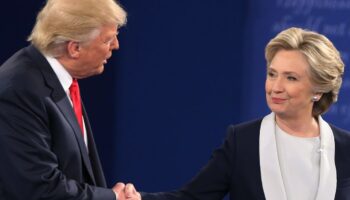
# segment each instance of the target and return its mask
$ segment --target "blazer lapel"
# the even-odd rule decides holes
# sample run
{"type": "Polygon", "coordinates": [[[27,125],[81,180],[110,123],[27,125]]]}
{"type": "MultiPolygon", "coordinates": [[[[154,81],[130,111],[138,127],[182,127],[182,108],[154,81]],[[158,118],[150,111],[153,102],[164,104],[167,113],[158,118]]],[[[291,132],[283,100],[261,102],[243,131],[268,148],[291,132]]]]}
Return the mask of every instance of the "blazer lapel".
{"type": "MultiPolygon", "coordinates": [[[[275,134],[275,114],[271,113],[262,120],[260,131],[259,142],[261,176],[263,188],[266,199],[271,200],[287,200],[280,168],[278,158],[275,134]]],[[[331,127],[320,116],[319,118],[321,142],[321,147],[320,151],[321,155],[320,164],[320,170],[319,185],[316,200],[325,200],[334,199],[336,191],[337,180],[336,179],[335,154],[335,143],[333,133],[331,127]]]]}
{"type": "Polygon", "coordinates": [[[287,200],[285,189],[280,169],[277,152],[277,148],[275,136],[275,117],[274,113],[272,113],[263,118],[261,125],[259,140],[260,165],[262,183],[264,192],[266,199],[271,200],[287,200]]]}
{"type": "Polygon", "coordinates": [[[325,200],[334,199],[335,197],[337,182],[337,177],[335,162],[335,142],[333,132],[331,128],[328,123],[323,120],[320,115],[318,119],[320,127],[321,145],[320,150],[321,155],[320,164],[320,171],[319,186],[317,195],[316,200],[325,200]]]}

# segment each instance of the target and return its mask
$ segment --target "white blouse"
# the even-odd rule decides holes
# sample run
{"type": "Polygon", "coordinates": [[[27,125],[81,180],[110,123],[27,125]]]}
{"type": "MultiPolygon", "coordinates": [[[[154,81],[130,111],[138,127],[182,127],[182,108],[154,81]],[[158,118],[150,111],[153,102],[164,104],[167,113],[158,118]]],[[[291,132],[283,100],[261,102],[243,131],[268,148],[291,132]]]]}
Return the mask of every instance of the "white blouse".
{"type": "Polygon", "coordinates": [[[276,139],[278,159],[279,163],[284,187],[286,194],[288,200],[314,200],[316,197],[318,191],[320,175],[320,137],[305,138],[293,136],[285,132],[276,125],[276,139]]]}

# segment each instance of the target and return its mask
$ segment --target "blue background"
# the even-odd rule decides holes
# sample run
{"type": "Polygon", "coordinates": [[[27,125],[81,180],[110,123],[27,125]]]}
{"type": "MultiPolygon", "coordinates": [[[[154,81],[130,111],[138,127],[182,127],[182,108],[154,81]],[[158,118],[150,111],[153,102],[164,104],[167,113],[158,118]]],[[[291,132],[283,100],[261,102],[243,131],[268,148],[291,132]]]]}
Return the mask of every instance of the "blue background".
{"type": "MultiPolygon", "coordinates": [[[[106,66],[104,74],[80,81],[83,99],[89,115],[109,186],[113,186],[118,181],[133,182],[139,190],[151,192],[176,189],[186,183],[208,160],[212,151],[222,143],[228,125],[264,116],[269,113],[265,100],[264,89],[265,71],[264,48],[270,39],[283,29],[293,26],[308,28],[324,34],[330,38],[341,52],[345,63],[349,64],[350,8],[350,1],[342,0],[326,1],[290,0],[149,0],[120,0],[128,13],[128,25],[119,31],[120,48],[106,66]]],[[[30,33],[38,11],[44,5],[44,1],[27,1],[14,0],[6,2],[1,12],[0,63],[2,63],[18,49],[27,45],[26,38],[30,33]]],[[[338,103],[333,106],[325,117],[328,121],[342,128],[350,130],[350,117],[349,96],[350,78],[346,68],[343,86],[338,103]]]]}

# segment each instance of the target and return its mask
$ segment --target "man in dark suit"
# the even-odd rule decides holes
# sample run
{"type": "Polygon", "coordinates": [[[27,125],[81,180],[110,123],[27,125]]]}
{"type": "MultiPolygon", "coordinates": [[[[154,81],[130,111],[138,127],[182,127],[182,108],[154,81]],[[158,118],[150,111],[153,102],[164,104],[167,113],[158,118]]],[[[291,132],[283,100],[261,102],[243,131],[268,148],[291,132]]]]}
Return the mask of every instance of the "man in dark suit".
{"type": "Polygon", "coordinates": [[[0,200],[36,200],[40,199],[81,200],[101,200],[128,199],[141,200],[140,195],[131,184],[118,183],[111,189],[106,188],[106,183],[94,141],[89,121],[81,102],[77,80],[102,73],[106,62],[112,56],[112,51],[119,48],[117,36],[118,28],[126,23],[126,12],[113,0],[48,0],[44,8],[40,11],[34,28],[29,38],[31,45],[18,51],[0,67],[0,177],[0,200]]]}

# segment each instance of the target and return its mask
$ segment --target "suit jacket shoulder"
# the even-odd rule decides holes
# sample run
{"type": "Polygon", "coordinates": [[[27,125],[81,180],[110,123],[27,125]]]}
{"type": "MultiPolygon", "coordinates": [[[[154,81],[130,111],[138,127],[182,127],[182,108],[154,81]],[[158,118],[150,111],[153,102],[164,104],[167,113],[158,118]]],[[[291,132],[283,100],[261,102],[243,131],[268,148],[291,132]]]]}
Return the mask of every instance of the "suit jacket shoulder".
{"type": "Polygon", "coordinates": [[[337,180],[341,179],[348,178],[350,179],[350,172],[349,168],[350,164],[350,132],[339,128],[333,125],[331,125],[332,130],[334,134],[335,146],[335,160],[337,172],[337,180]]]}
{"type": "Polygon", "coordinates": [[[80,129],[69,101],[56,75],[43,55],[32,45],[17,52],[0,67],[0,149],[1,155],[0,160],[0,199],[68,199],[99,199],[114,200],[115,196],[112,190],[104,188],[106,184],[92,138],[89,142],[91,148],[88,154],[83,140],[80,133],[80,129]],[[3,179],[6,185],[1,182],[3,179]]]}
{"type": "Polygon", "coordinates": [[[41,96],[46,95],[55,98],[55,100],[61,99],[65,97],[65,92],[60,84],[58,79],[54,72],[45,58],[34,46],[29,46],[22,49],[17,52],[4,63],[0,68],[0,79],[2,80],[0,83],[0,92],[8,92],[12,90],[19,90],[23,93],[26,94],[30,93],[34,95],[41,96]]]}

